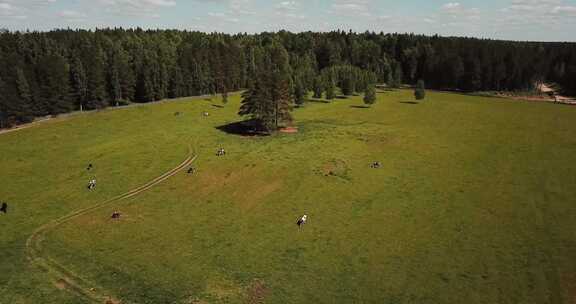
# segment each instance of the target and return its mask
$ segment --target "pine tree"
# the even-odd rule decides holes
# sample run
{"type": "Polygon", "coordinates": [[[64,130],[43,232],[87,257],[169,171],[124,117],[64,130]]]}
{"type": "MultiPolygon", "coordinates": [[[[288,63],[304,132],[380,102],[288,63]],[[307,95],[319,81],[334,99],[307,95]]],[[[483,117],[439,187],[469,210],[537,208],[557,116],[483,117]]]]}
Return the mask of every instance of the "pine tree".
{"type": "Polygon", "coordinates": [[[322,98],[322,96],[324,89],[321,77],[320,78],[319,76],[314,78],[313,89],[314,93],[313,97],[316,98],[322,98]]]}
{"type": "Polygon", "coordinates": [[[244,93],[239,115],[243,116],[247,116],[257,122],[263,130],[270,133],[278,129],[282,124],[286,124],[291,122],[292,99],[293,95],[290,88],[290,68],[287,51],[280,44],[273,44],[265,49],[267,58],[265,65],[259,67],[256,78],[252,80],[252,87],[244,93]]]}
{"type": "Polygon", "coordinates": [[[18,92],[20,98],[22,103],[29,105],[32,103],[32,93],[31,93],[29,84],[27,80],[26,76],[21,68],[17,67],[16,69],[15,67],[16,80],[16,84],[18,92]]]}
{"type": "Polygon", "coordinates": [[[331,80],[330,79],[327,83],[326,92],[326,99],[331,100],[333,100],[336,96],[336,88],[334,82],[331,80]]]}
{"type": "Polygon", "coordinates": [[[347,75],[342,81],[341,87],[342,93],[344,96],[348,96],[352,95],[354,90],[353,87],[353,81],[351,76],[349,75],[347,75]]]}
{"type": "Polygon", "coordinates": [[[303,106],[305,101],[305,97],[306,93],[301,80],[297,78],[295,82],[294,89],[294,98],[295,104],[299,107],[303,106]]]}
{"type": "Polygon", "coordinates": [[[89,53],[87,69],[87,97],[86,106],[91,109],[99,109],[104,107],[107,105],[106,101],[107,97],[106,90],[105,67],[106,64],[104,52],[97,45],[93,45],[91,50],[89,53]]]}
{"type": "Polygon", "coordinates": [[[228,93],[226,88],[223,89],[225,90],[221,93],[222,97],[222,102],[224,105],[228,103],[228,93]]]}
{"type": "Polygon", "coordinates": [[[8,127],[8,112],[6,96],[5,90],[6,86],[1,76],[0,78],[0,129],[2,129],[8,127]]]}
{"type": "Polygon", "coordinates": [[[130,55],[120,46],[117,51],[118,51],[116,59],[118,67],[121,93],[122,99],[129,101],[133,101],[135,98],[135,94],[136,78],[133,67],[130,60],[131,60],[130,55]]]}
{"type": "Polygon", "coordinates": [[[168,96],[171,98],[175,98],[185,96],[186,92],[185,91],[184,79],[183,78],[182,69],[179,67],[175,67],[172,72],[170,80],[168,96]]]}
{"type": "Polygon", "coordinates": [[[71,63],[70,68],[70,80],[72,93],[72,97],[77,105],[80,111],[82,111],[86,101],[87,95],[87,76],[83,65],[79,57],[74,56],[71,63]]]}
{"type": "Polygon", "coordinates": [[[369,106],[373,105],[376,101],[376,90],[374,85],[368,85],[365,91],[365,95],[363,99],[364,103],[369,106]]]}
{"type": "Polygon", "coordinates": [[[394,70],[393,81],[391,87],[394,88],[398,88],[402,85],[403,81],[403,74],[402,69],[400,65],[397,65],[395,69],[394,70]]]}
{"type": "Polygon", "coordinates": [[[52,115],[69,112],[73,109],[73,103],[70,98],[69,77],[69,69],[63,57],[55,55],[46,56],[39,60],[37,74],[39,80],[40,92],[39,94],[40,100],[48,114],[52,115]]]}
{"type": "Polygon", "coordinates": [[[416,85],[414,93],[416,101],[417,100],[423,100],[425,97],[425,85],[423,80],[419,80],[416,85]]]}
{"type": "MultiPolygon", "coordinates": [[[[20,67],[15,67],[15,81],[18,97],[18,99],[12,101],[11,111],[16,118],[20,122],[28,122],[33,120],[34,112],[33,114],[34,97],[31,91],[30,85],[24,72],[20,67]]],[[[10,102],[8,99],[6,102],[10,102]]]]}

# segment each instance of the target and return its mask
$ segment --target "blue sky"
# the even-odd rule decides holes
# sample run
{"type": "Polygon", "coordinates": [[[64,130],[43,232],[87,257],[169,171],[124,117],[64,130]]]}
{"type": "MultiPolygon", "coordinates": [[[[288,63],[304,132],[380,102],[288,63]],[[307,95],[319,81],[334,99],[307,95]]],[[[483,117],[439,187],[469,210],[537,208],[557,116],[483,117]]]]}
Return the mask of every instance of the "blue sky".
{"type": "Polygon", "coordinates": [[[133,27],[154,28],[170,28],[233,33],[271,31],[283,29],[294,31],[328,31],[338,29],[360,31],[407,32],[520,40],[559,41],[576,41],[576,0],[425,0],[406,0],[400,1],[378,0],[0,0],[0,28],[15,30],[46,30],[57,28],[133,27]]]}

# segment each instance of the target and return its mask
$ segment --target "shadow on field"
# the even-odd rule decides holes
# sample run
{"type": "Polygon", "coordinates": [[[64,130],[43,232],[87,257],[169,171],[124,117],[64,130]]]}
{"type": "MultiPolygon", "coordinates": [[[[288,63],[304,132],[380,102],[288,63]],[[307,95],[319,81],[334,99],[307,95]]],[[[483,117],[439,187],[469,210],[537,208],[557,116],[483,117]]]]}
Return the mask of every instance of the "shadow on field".
{"type": "Polygon", "coordinates": [[[401,101],[398,103],[407,104],[416,105],[420,103],[413,101],[401,101]]]}
{"type": "Polygon", "coordinates": [[[316,99],[308,99],[305,101],[315,103],[323,103],[327,104],[330,103],[330,102],[326,100],[316,99]]]}
{"type": "Polygon", "coordinates": [[[215,104],[211,104],[212,107],[220,108],[224,108],[224,106],[215,104]]]}
{"type": "Polygon", "coordinates": [[[236,122],[216,127],[216,129],[229,134],[244,136],[269,136],[269,134],[261,129],[255,121],[256,120],[248,120],[244,121],[236,122]]]}
{"type": "Polygon", "coordinates": [[[365,106],[351,105],[350,108],[365,109],[371,108],[367,106],[365,106]]]}

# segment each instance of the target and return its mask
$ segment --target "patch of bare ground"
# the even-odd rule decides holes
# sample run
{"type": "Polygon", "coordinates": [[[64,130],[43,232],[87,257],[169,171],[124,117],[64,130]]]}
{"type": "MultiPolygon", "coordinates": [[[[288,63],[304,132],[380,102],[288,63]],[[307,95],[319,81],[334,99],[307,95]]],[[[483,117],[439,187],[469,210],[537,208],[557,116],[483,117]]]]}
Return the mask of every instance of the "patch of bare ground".
{"type": "Polygon", "coordinates": [[[109,298],[103,303],[108,304],[120,304],[123,303],[119,300],[113,298],[109,298]]]}
{"type": "Polygon", "coordinates": [[[530,95],[517,95],[506,93],[497,93],[496,96],[506,98],[517,100],[539,102],[552,102],[571,105],[576,105],[576,99],[568,97],[559,95],[552,86],[545,84],[538,85],[534,94],[530,95]]]}
{"type": "Polygon", "coordinates": [[[299,131],[300,130],[296,127],[287,127],[286,128],[282,128],[278,131],[281,133],[290,134],[298,133],[299,131]]]}
{"type": "Polygon", "coordinates": [[[565,275],[562,281],[562,288],[567,291],[566,292],[565,294],[566,298],[565,299],[567,304],[576,304],[576,273],[569,275],[565,275]]]}
{"type": "Polygon", "coordinates": [[[265,302],[265,299],[268,292],[268,288],[266,287],[264,282],[260,280],[256,280],[248,287],[247,292],[247,303],[250,304],[260,304],[265,302]]]}
{"type": "Polygon", "coordinates": [[[60,290],[66,290],[69,286],[69,285],[65,280],[61,279],[60,279],[55,282],[54,283],[55,287],[60,290]]]}
{"type": "Polygon", "coordinates": [[[347,163],[343,160],[338,159],[334,159],[324,164],[319,170],[315,170],[317,174],[319,173],[320,174],[327,177],[338,177],[346,179],[348,178],[348,173],[349,169],[347,163]]]}

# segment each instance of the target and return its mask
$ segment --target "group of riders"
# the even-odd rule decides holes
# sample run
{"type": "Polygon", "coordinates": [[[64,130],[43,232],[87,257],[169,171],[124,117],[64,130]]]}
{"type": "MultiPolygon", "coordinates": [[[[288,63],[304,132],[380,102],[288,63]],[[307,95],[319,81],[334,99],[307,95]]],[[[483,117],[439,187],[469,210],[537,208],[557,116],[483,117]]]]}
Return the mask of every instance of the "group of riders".
{"type": "MultiPolygon", "coordinates": [[[[298,219],[297,222],[299,229],[305,225],[307,221],[307,215],[304,215],[298,219]]],[[[96,187],[96,179],[94,178],[89,181],[88,185],[88,189],[91,190],[96,187]]],[[[376,169],[381,168],[381,162],[376,161],[371,163],[370,167],[376,169]]],[[[219,148],[216,153],[218,157],[226,155],[226,152],[224,148],[219,148]]],[[[114,211],[111,216],[112,219],[119,219],[122,214],[118,211],[114,211]]],[[[192,174],[196,172],[196,170],[194,167],[190,167],[187,171],[187,174],[192,174]]],[[[7,205],[6,203],[2,203],[2,207],[0,210],[6,213],[7,205]]],[[[93,169],[93,165],[89,164],[86,170],[90,171],[93,169]]],[[[207,117],[209,116],[209,112],[203,112],[201,116],[207,117]]],[[[181,112],[176,112],[174,116],[178,116],[182,114],[181,112]]],[[[554,95],[556,103],[558,101],[558,97],[554,95]]]]}

